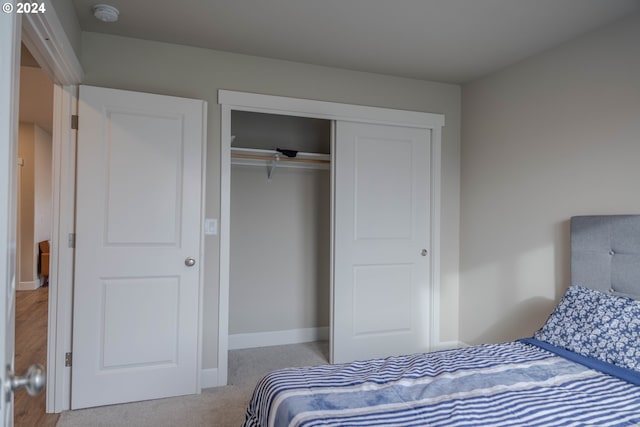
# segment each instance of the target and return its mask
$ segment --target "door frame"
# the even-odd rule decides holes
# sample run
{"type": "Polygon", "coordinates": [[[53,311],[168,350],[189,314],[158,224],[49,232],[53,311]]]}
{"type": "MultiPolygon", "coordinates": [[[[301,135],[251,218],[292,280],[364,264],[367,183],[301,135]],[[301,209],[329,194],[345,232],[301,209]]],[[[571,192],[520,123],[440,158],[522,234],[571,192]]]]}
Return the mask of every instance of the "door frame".
{"type": "Polygon", "coordinates": [[[74,250],[69,243],[69,235],[74,232],[75,204],[75,143],[76,131],[71,129],[70,118],[72,114],[76,114],[77,99],[77,86],[83,79],[84,73],[76,54],[50,1],[45,0],[46,13],[24,15],[21,32],[22,41],[42,68],[54,82],[52,152],[52,184],[53,188],[52,229],[49,286],[46,412],[57,413],[70,409],[70,399],[71,369],[65,366],[65,353],[71,352],[73,267],[74,250]]]}
{"type": "MultiPolygon", "coordinates": [[[[444,114],[427,113],[312,100],[225,90],[218,90],[218,103],[221,107],[221,118],[220,137],[221,141],[220,192],[220,233],[218,323],[218,360],[217,369],[208,376],[208,381],[203,386],[222,386],[227,384],[228,362],[229,283],[230,271],[230,195],[231,173],[231,111],[245,111],[340,121],[345,121],[421,128],[431,130],[431,246],[429,251],[431,270],[430,279],[431,283],[430,341],[430,348],[436,348],[440,342],[440,220],[441,194],[441,129],[445,124],[444,114]]],[[[331,308],[330,321],[330,336],[333,332],[333,271],[330,273],[330,304],[331,308]]],[[[333,270],[333,228],[331,234],[331,267],[333,270]]],[[[333,199],[334,174],[332,160],[331,185],[331,194],[333,199]]]]}

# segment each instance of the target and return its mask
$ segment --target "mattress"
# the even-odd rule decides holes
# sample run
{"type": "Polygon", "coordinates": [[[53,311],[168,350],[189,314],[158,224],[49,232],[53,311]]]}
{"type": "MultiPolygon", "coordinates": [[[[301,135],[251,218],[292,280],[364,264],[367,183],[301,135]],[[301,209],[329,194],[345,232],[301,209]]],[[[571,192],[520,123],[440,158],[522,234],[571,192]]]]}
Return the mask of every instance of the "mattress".
{"type": "Polygon", "coordinates": [[[270,373],[257,384],[247,410],[244,427],[271,426],[564,426],[640,426],[640,375],[607,363],[603,363],[534,339],[506,343],[480,345],[459,349],[378,359],[347,364],[285,369],[270,373]]]}

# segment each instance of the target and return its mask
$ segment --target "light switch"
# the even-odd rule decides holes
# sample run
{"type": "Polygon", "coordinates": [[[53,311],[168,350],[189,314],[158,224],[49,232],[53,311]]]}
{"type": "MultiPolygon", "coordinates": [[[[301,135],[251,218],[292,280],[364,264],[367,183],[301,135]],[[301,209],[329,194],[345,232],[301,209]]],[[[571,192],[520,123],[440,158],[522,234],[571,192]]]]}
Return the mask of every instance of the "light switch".
{"type": "Polygon", "coordinates": [[[207,235],[217,235],[217,219],[213,218],[207,218],[206,220],[205,218],[204,230],[204,234],[207,235]]]}

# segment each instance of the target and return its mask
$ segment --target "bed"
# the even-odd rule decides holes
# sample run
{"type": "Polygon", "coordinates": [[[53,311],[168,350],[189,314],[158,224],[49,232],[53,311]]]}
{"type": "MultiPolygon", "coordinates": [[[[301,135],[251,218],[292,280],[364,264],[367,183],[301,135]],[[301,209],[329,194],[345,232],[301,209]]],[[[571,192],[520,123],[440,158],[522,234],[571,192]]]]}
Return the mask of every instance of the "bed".
{"type": "Polygon", "coordinates": [[[571,267],[572,283],[547,321],[532,337],[506,343],[479,345],[458,349],[341,364],[279,370],[268,375],[257,384],[247,410],[244,426],[514,426],[640,426],[640,215],[571,217],[571,267]]]}

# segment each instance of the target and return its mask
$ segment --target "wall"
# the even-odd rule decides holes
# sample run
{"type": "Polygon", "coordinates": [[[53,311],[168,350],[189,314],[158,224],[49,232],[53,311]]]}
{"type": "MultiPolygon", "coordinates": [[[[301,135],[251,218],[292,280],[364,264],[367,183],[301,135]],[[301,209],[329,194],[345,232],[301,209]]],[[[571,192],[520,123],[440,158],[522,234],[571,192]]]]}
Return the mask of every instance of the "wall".
{"type": "Polygon", "coordinates": [[[28,122],[35,123],[48,133],[52,134],[53,124],[53,82],[41,68],[26,66],[20,67],[20,94],[19,117],[21,122],[28,122]]]}
{"type": "Polygon", "coordinates": [[[18,157],[22,159],[23,165],[19,167],[19,187],[18,248],[19,252],[18,263],[18,289],[34,289],[40,286],[39,278],[37,272],[38,250],[37,242],[50,239],[52,194],[51,179],[52,145],[51,135],[33,123],[21,123],[19,129],[18,157]]]}
{"type": "MultiPolygon", "coordinates": [[[[268,180],[266,166],[231,165],[231,226],[230,263],[229,334],[241,334],[296,330],[329,326],[330,264],[330,175],[327,170],[297,169],[278,166],[273,172],[272,179],[268,180]]],[[[232,147],[272,150],[278,148],[317,153],[330,154],[331,121],[317,119],[238,111],[232,111],[231,118],[232,147]]],[[[242,345],[255,345],[243,335],[242,345]]]]}
{"type": "MultiPolygon", "coordinates": [[[[442,181],[443,188],[442,209],[442,296],[441,339],[447,341],[457,341],[458,321],[458,266],[460,112],[460,87],[456,85],[427,82],[256,57],[129,38],[82,32],[80,59],[86,76],[83,84],[203,99],[208,102],[208,128],[206,210],[207,217],[219,218],[220,204],[220,109],[217,103],[217,89],[225,89],[337,102],[376,106],[446,114],[446,126],[443,130],[442,181]]],[[[204,341],[203,368],[217,367],[217,313],[219,240],[216,236],[207,236],[205,244],[204,341]]]]}
{"type": "Polygon", "coordinates": [[[72,0],[50,0],[55,12],[76,55],[79,55],[81,39],[81,31],[74,5],[72,0]]]}
{"type": "Polygon", "coordinates": [[[34,169],[34,242],[38,242],[51,239],[52,221],[52,204],[53,200],[52,185],[52,139],[51,135],[37,125],[34,127],[35,133],[34,143],[35,147],[34,169]]]}
{"type": "Polygon", "coordinates": [[[229,326],[229,334],[280,331],[329,326],[329,300],[330,176],[328,171],[294,169],[281,167],[275,169],[271,182],[267,180],[266,167],[232,166],[231,181],[231,226],[229,326]]]}
{"type": "Polygon", "coordinates": [[[23,289],[33,289],[39,285],[37,273],[37,242],[51,239],[52,217],[52,189],[51,185],[52,149],[51,135],[53,112],[53,83],[41,68],[29,66],[21,66],[20,70],[19,135],[19,156],[23,158],[24,165],[18,168],[21,178],[21,190],[18,195],[21,205],[19,220],[18,247],[19,252],[18,263],[18,288],[23,289]]]}
{"type": "Polygon", "coordinates": [[[542,324],[570,282],[568,220],[572,215],[595,214],[640,213],[640,200],[638,196],[640,143],[640,19],[638,14],[479,80],[463,86],[463,114],[461,168],[461,222],[460,339],[470,343],[502,341],[530,335],[542,324]]]}
{"type": "Polygon", "coordinates": [[[18,227],[17,240],[18,250],[17,289],[33,289],[37,286],[34,227],[35,159],[35,132],[33,123],[20,123],[18,134],[18,156],[22,161],[22,165],[18,166],[19,181],[18,196],[18,227]]]}

